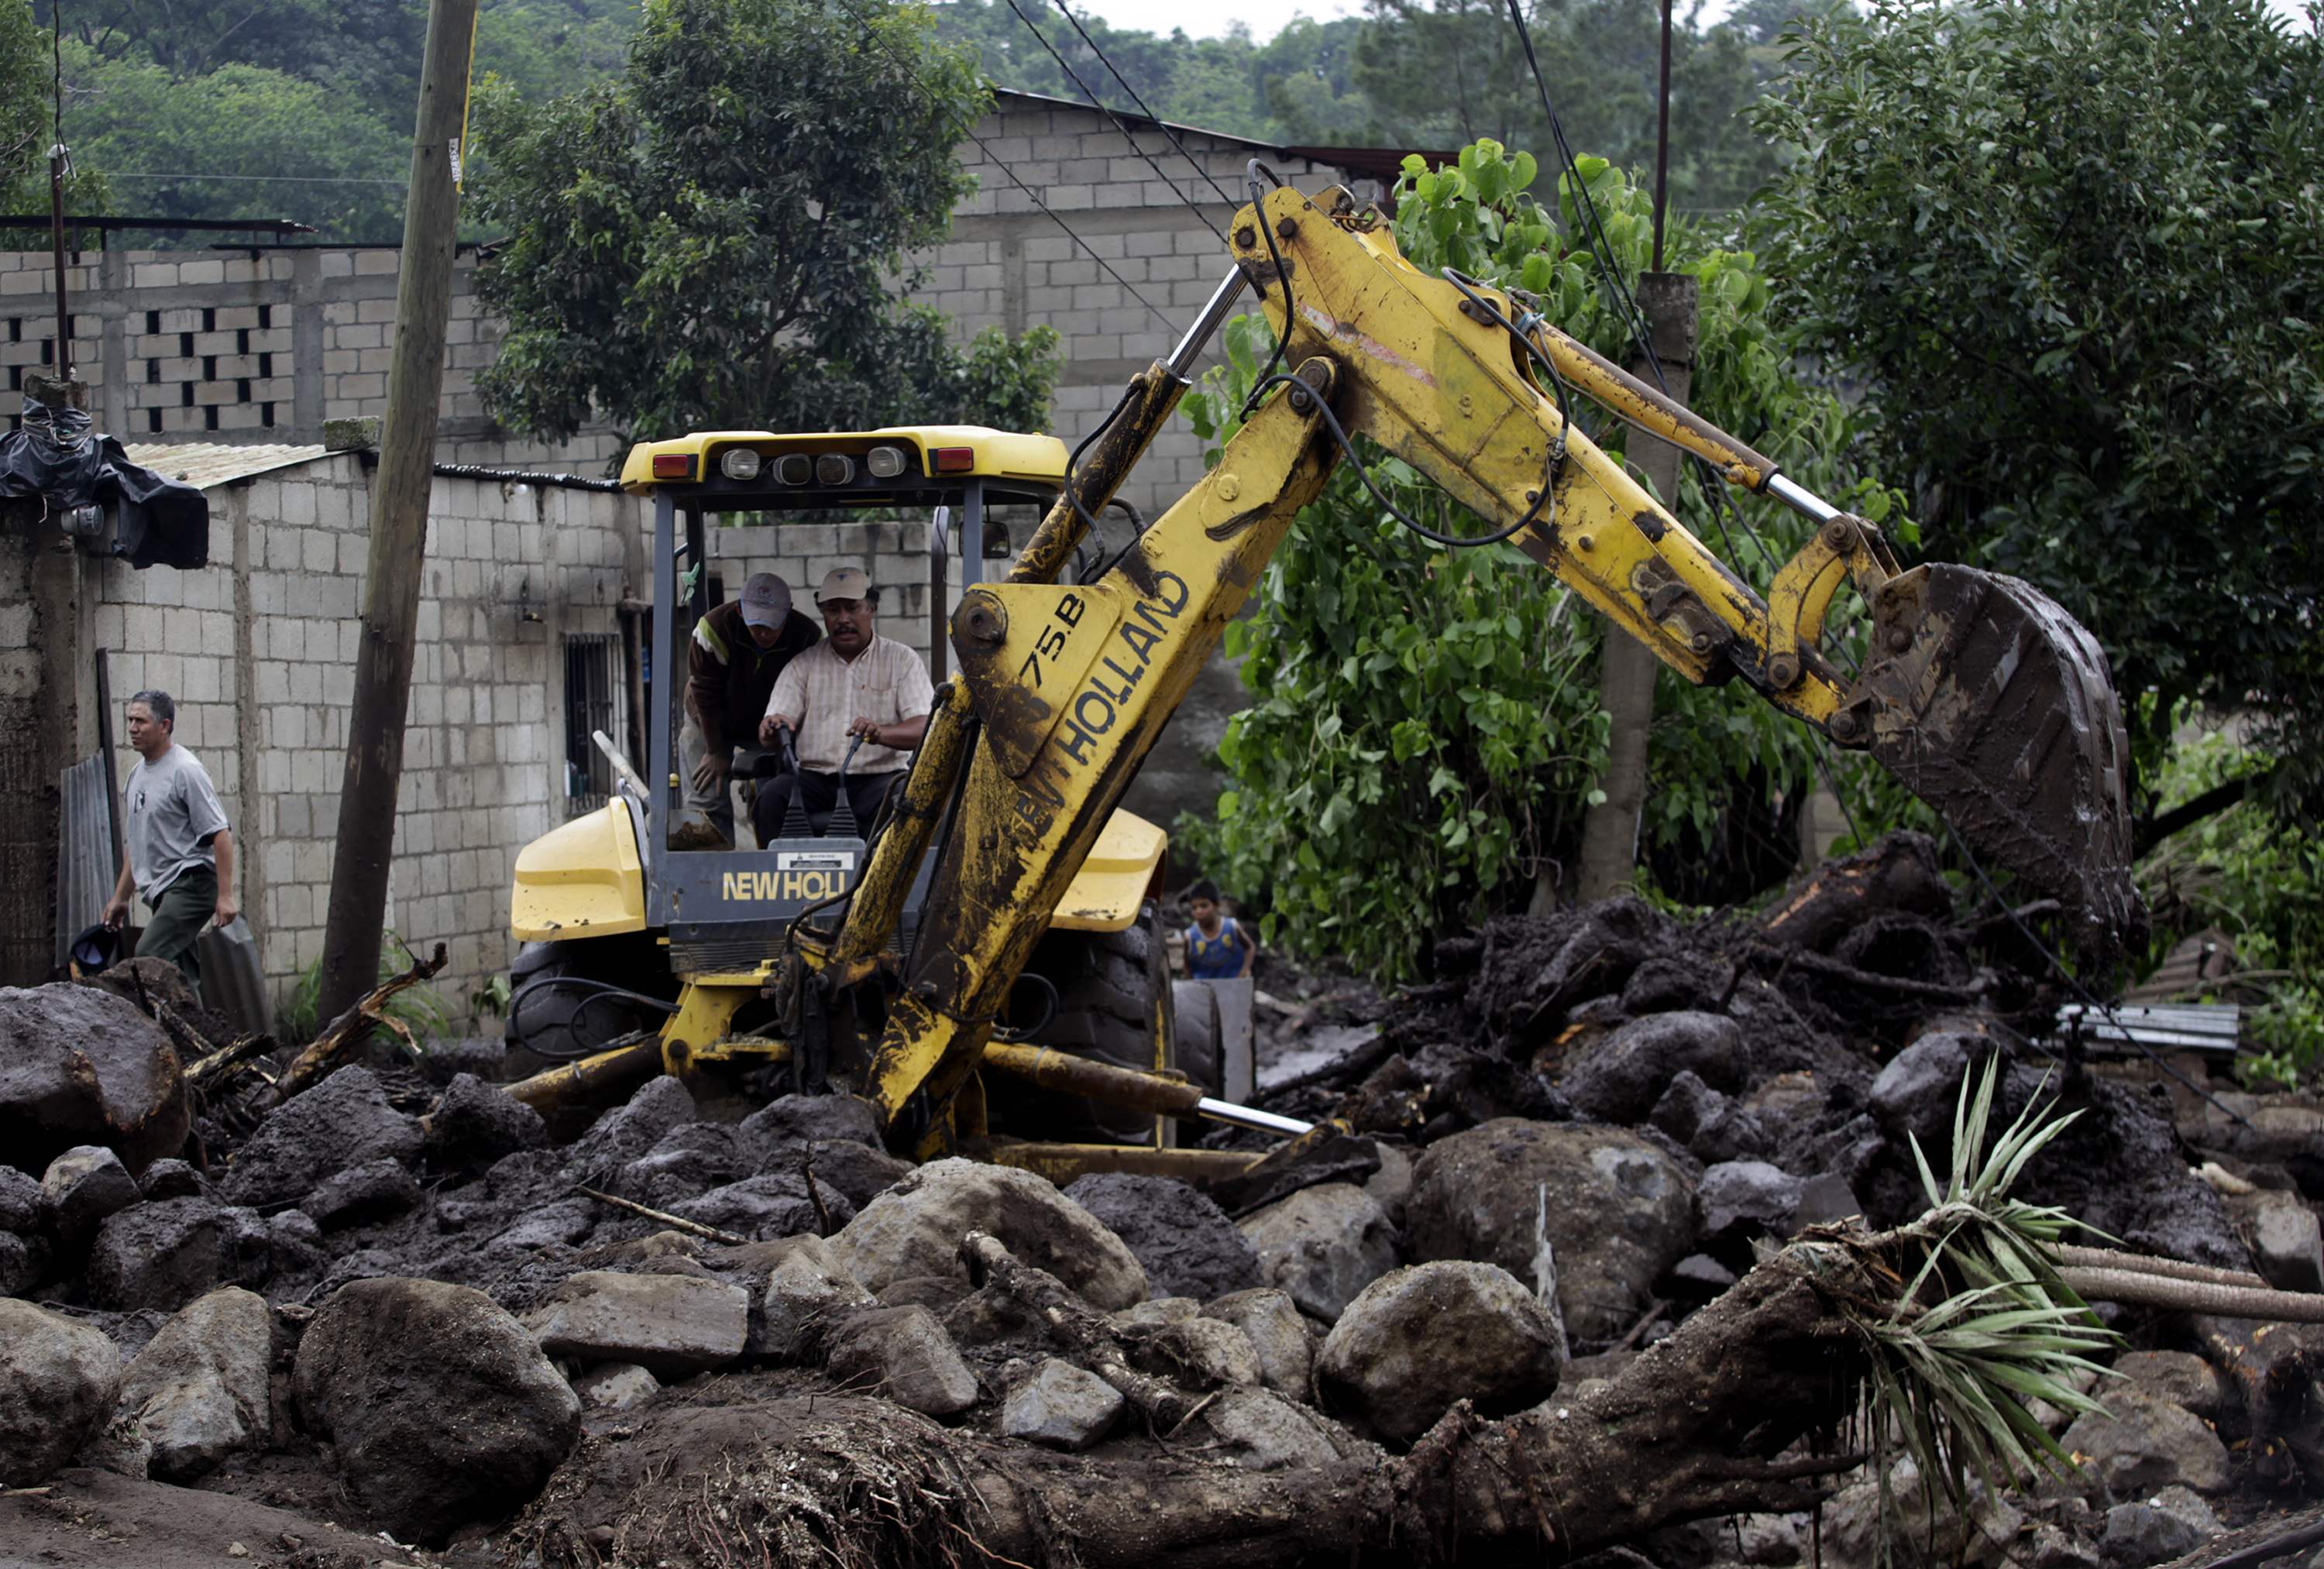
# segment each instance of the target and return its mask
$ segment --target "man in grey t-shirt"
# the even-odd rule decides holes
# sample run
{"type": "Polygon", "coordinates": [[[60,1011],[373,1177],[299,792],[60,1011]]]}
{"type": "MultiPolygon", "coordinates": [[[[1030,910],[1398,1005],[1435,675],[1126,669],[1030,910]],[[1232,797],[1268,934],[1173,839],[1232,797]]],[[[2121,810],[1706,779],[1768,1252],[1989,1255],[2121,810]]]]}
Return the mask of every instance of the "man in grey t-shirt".
{"type": "Polygon", "coordinates": [[[139,943],[138,954],[175,962],[199,996],[200,969],[197,938],[211,920],[223,927],[235,918],[234,842],[221,804],[204,766],[189,749],[173,743],[175,703],[165,691],[139,691],[127,704],[127,736],[141,758],[124,785],[125,852],[116,887],[103,917],[107,927],[118,929],[126,920],[133,888],[154,913],[139,943]]]}

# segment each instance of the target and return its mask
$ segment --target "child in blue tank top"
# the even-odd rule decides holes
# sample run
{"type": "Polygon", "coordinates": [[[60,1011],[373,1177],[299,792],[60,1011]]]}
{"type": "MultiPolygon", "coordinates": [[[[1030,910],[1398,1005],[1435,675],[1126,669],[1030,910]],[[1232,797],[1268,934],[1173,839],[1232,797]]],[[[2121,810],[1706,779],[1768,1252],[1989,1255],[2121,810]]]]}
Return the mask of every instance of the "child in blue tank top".
{"type": "Polygon", "coordinates": [[[1194,884],[1187,896],[1194,922],[1185,932],[1188,974],[1194,979],[1220,980],[1250,976],[1256,955],[1256,942],[1234,918],[1222,915],[1217,887],[1206,879],[1194,884]]]}

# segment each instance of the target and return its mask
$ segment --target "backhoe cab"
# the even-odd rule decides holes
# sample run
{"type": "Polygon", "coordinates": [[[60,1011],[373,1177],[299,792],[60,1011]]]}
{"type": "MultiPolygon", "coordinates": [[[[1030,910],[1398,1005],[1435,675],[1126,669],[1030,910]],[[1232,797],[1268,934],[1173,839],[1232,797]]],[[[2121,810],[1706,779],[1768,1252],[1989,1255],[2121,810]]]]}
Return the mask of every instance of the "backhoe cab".
{"type": "MultiPolygon", "coordinates": [[[[739,514],[769,514],[845,528],[863,514],[929,516],[932,678],[944,680],[951,537],[957,530],[966,586],[985,577],[993,508],[1052,503],[1065,473],[1065,449],[1056,438],[961,426],[844,433],[712,432],[637,446],[624,461],[622,485],[654,501],[652,615],[642,770],[601,733],[595,740],[613,763],[619,789],[604,807],[555,829],[521,851],[515,870],[511,926],[521,944],[507,1026],[511,1043],[566,1064],[649,1042],[632,1066],[692,1074],[789,1062],[791,1043],[764,993],[787,952],[794,923],[810,911],[843,912],[863,875],[877,825],[856,822],[845,808],[807,815],[794,807],[772,841],[689,849],[679,751],[687,641],[711,602],[710,531],[739,514]]],[[[1046,912],[1053,935],[1028,1000],[1028,1040],[1062,1040],[1140,1068],[1171,1066],[1169,992],[1153,909],[1167,843],[1163,831],[1129,813],[1117,813],[1076,880],[1046,912]]],[[[933,856],[923,853],[909,870],[881,957],[890,963],[911,948],[927,897],[933,856]]],[[[1157,1125],[1150,1111],[1125,1116],[1065,1101],[1045,1108],[1093,1137],[1154,1140],[1157,1125]]],[[[798,764],[783,748],[740,751],[734,778],[747,792],[798,764]]],[[[556,1078],[561,1091],[608,1078],[602,1070],[556,1078]]]]}

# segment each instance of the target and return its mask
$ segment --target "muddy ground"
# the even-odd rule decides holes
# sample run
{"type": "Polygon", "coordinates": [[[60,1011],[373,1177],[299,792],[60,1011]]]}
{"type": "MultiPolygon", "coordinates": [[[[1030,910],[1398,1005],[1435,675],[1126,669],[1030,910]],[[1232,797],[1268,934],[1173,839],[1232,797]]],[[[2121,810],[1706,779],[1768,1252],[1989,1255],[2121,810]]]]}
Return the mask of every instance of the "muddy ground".
{"type": "MultiPolygon", "coordinates": [[[[1201,1193],[1162,1178],[1093,1177],[1068,1189],[965,1163],[914,1170],[881,1149],[862,1103],[836,1095],[748,1105],[658,1080],[564,1143],[492,1085],[512,1069],[493,1042],[437,1043],[419,1065],[381,1052],[280,1104],[254,1074],[198,1094],[185,1078],[224,1027],[147,966],[97,986],[0,993],[0,1564],[510,1563],[978,1562],[975,1542],[1062,1562],[1113,1562],[1134,1508],[1185,1526],[1141,1563],[1298,1562],[1298,1511],[1370,1509],[1384,1477],[1412,1478],[1450,1423],[1600,1415],[1686,1358],[1716,1322],[1750,1323],[1735,1285],[1782,1241],[1816,1224],[1897,1225],[1924,1207],[1910,1141],[1944,1162],[1962,1079],[1998,1056],[2003,1117],[2042,1095],[2080,1115],[2025,1174],[2022,1196],[2063,1206],[2128,1250],[2324,1289],[2324,1141],[2312,1100],[2245,1095],[2205,1064],[2062,1058],[2043,1025],[2060,1001],[2008,926],[1955,911],[1926,844],[1903,837],[1808,884],[1760,918],[1681,923],[1628,899],[1447,939],[1426,983],[1395,995],[1277,962],[1259,975],[1262,1099],[1272,1110],[1351,1124],[1302,1161],[1201,1193]],[[577,1191],[586,1186],[708,1229],[695,1235],[577,1191]]],[[[2052,1422],[2084,1476],[1933,1525],[1902,1486],[1888,1537],[1899,1560],[2052,1567],[2163,1563],[2301,1507],[2324,1472],[2324,1428],[2304,1331],[2101,1305],[2125,1341],[2104,1421],[2052,1422]]],[[[1764,1507],[1578,1539],[1665,1569],[1877,1561],[1881,1487],[1866,1470],[1763,1489],[1764,1507]]],[[[1373,1544],[1381,1562],[1425,1555],[1418,1535],[1373,1544]]]]}

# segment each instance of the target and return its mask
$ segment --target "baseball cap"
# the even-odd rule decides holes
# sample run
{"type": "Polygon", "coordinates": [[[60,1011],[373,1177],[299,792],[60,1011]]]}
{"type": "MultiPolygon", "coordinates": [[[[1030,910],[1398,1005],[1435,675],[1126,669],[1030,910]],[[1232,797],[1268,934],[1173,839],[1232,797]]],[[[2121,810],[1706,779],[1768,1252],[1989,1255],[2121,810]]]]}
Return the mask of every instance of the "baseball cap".
{"type": "Polygon", "coordinates": [[[744,584],[740,601],[742,619],[749,626],[780,627],[788,618],[792,606],[792,592],[785,579],[772,572],[751,575],[744,584]]]}
{"type": "Polygon", "coordinates": [[[858,568],[839,568],[832,570],[824,577],[816,595],[817,603],[839,600],[861,600],[869,597],[872,585],[867,574],[858,568]]]}

